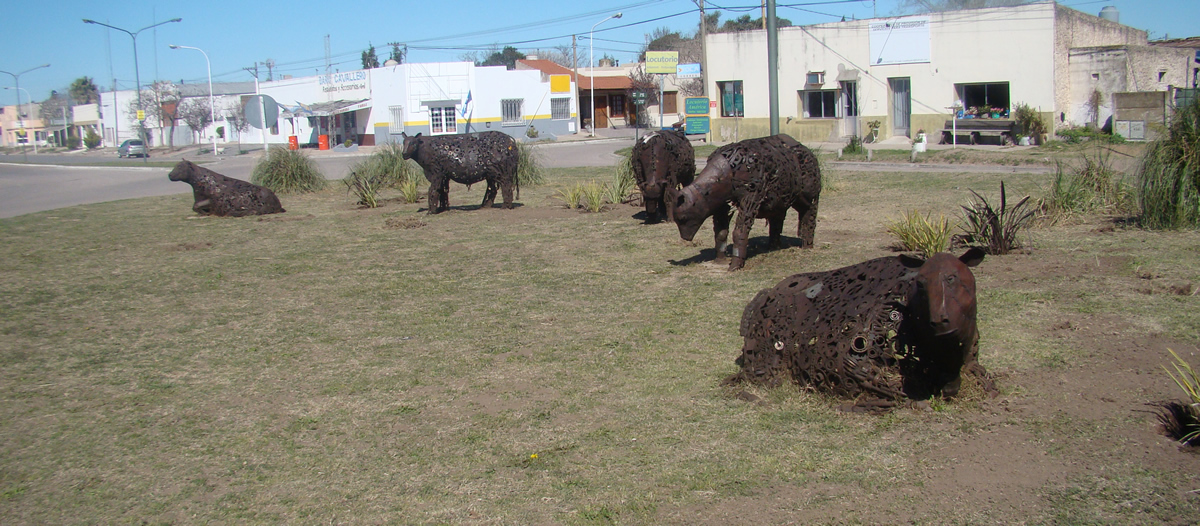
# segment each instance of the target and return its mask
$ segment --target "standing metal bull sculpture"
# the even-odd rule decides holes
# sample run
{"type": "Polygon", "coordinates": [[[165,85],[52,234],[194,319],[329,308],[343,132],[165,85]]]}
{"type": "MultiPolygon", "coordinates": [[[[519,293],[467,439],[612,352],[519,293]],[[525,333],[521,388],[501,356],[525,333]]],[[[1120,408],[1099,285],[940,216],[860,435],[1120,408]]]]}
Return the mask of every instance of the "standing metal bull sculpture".
{"type": "Polygon", "coordinates": [[[285,212],[277,196],[270,189],[241,180],[230,178],[186,160],[181,160],[169,174],[169,180],[185,182],[193,187],[194,202],[193,210],[202,215],[229,216],[236,217],[280,213],[285,212]]]}
{"type": "Polygon", "coordinates": [[[708,159],[705,167],[691,184],[680,190],[667,189],[667,204],[684,240],[691,241],[708,216],[712,215],[717,261],[724,262],[726,243],[732,213],[730,203],[738,208],[738,216],[733,235],[732,259],[729,264],[729,271],[743,268],[747,254],[749,232],[755,219],[761,217],[768,219],[770,248],[775,249],[782,247],[781,235],[787,210],[792,207],[800,214],[798,233],[805,249],[813,246],[821,182],[820,169],[816,158],[809,149],[788,135],[781,135],[746,140],[719,147],[708,159]]]}
{"type": "Polygon", "coordinates": [[[695,176],[696,170],[694,148],[681,130],[663,130],[649,133],[637,141],[633,148],[630,160],[633,173],[642,195],[645,208],[645,223],[655,223],[661,220],[661,213],[666,212],[668,220],[673,221],[671,210],[664,202],[664,197],[668,188],[673,189],[691,184],[695,176]]]}
{"type": "Polygon", "coordinates": [[[410,137],[402,132],[403,142],[402,155],[404,159],[412,159],[420,165],[430,185],[428,193],[428,214],[436,214],[448,208],[449,181],[470,185],[486,180],[487,186],[481,208],[492,208],[498,189],[503,195],[503,208],[512,209],[514,186],[519,196],[519,183],[517,179],[519,156],[516,141],[511,137],[498,131],[487,131],[482,133],[425,137],[420,133],[410,137]]]}
{"type": "Polygon", "coordinates": [[[875,409],[888,408],[905,399],[922,400],[938,394],[949,398],[959,393],[962,371],[979,377],[986,391],[996,391],[978,360],[975,281],[970,269],[983,260],[984,252],[972,248],[958,258],[942,252],[926,260],[905,256],[881,258],[834,270],[793,275],[771,288],[760,291],[744,310],[740,331],[745,341],[737,363],[742,369],[728,380],[775,384],[786,379],[840,396],[857,399],[856,408],[875,409]]]}

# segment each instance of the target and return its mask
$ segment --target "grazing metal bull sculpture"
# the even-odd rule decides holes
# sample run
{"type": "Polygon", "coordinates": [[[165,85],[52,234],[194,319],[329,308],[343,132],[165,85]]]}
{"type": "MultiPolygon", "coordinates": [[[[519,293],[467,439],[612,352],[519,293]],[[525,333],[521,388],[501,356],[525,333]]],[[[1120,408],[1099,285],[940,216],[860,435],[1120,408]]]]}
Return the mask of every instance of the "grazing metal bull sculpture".
{"type": "Polygon", "coordinates": [[[829,271],[791,275],[772,288],[760,291],[744,310],[740,331],[745,343],[736,362],[742,368],[729,381],[748,381],[773,385],[788,377],[797,384],[859,400],[855,407],[873,409],[892,407],[902,399],[922,400],[939,394],[950,398],[958,393],[963,370],[980,378],[985,390],[996,391],[978,361],[975,282],[971,269],[984,259],[983,251],[972,248],[959,258],[941,252],[926,260],[905,256],[880,258],[829,271]]]}
{"type": "Polygon", "coordinates": [[[412,159],[421,166],[430,185],[428,193],[428,214],[436,214],[448,208],[448,193],[450,180],[461,184],[470,185],[486,180],[487,186],[481,208],[492,208],[498,189],[503,193],[504,208],[512,209],[514,185],[519,196],[519,183],[517,179],[519,156],[516,142],[512,137],[497,131],[487,131],[482,133],[425,137],[420,133],[410,137],[402,132],[403,142],[402,155],[404,159],[412,159]]]}
{"type": "Polygon", "coordinates": [[[170,181],[181,181],[193,186],[194,203],[193,210],[202,215],[229,216],[235,217],[281,213],[286,212],[276,195],[270,189],[241,180],[230,178],[186,160],[181,160],[169,174],[170,181]]]}
{"type": "Polygon", "coordinates": [[[696,170],[694,149],[682,131],[676,130],[665,130],[649,133],[635,143],[630,159],[632,170],[642,195],[646,214],[645,223],[655,223],[661,220],[660,214],[665,211],[669,220],[673,221],[671,210],[663,201],[666,189],[690,185],[695,176],[696,170]]]}
{"type": "Polygon", "coordinates": [[[816,158],[809,149],[789,136],[781,135],[745,140],[718,148],[708,159],[707,164],[693,182],[681,190],[667,189],[667,203],[672,209],[669,213],[677,224],[682,238],[690,242],[707,217],[713,216],[717,262],[724,262],[726,244],[731,216],[730,202],[738,208],[738,219],[733,235],[733,247],[729,270],[737,270],[743,267],[747,256],[749,232],[756,217],[767,218],[769,225],[769,246],[773,249],[782,247],[781,235],[787,210],[792,207],[800,214],[798,233],[805,249],[813,245],[821,182],[820,169],[816,158]]]}

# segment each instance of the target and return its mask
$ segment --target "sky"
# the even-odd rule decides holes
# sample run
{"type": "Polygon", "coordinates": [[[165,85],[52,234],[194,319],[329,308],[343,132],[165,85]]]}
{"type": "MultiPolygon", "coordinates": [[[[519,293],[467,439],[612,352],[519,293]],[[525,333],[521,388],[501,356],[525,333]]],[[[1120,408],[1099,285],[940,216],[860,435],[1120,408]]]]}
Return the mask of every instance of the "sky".
{"type": "MultiPolygon", "coordinates": [[[[61,0],[47,4],[13,0],[4,7],[6,47],[0,54],[0,70],[19,74],[22,102],[45,100],[52,90],[65,91],[72,81],[85,75],[106,91],[112,88],[133,89],[137,75],[145,86],[158,79],[190,83],[207,83],[205,56],[192,49],[169,49],[169,44],[201,48],[211,61],[213,82],[253,81],[254,77],[243,69],[259,64],[260,80],[267,80],[266,60],[274,60],[273,75],[309,76],[325,72],[325,38],[328,34],[333,72],[361,69],[361,52],[373,44],[381,61],[386,60],[392,42],[408,43],[408,62],[443,62],[460,60],[465,53],[511,45],[526,54],[571,44],[571,35],[576,35],[580,64],[588,63],[588,32],[595,26],[595,57],[609,55],[624,63],[635,61],[651,32],[662,27],[690,36],[699,26],[698,6],[693,0],[621,0],[584,2],[557,0],[312,1],[267,2],[215,0],[182,2],[61,0]],[[138,70],[135,76],[133,39],[126,33],[81,21],[86,18],[133,32],[176,17],[183,19],[137,33],[138,70]],[[621,19],[606,19],[620,11],[621,19]],[[49,63],[49,67],[22,72],[49,63]]],[[[1109,4],[1120,11],[1120,23],[1148,31],[1151,38],[1200,36],[1200,0],[1064,0],[1059,3],[1093,15],[1109,4]]],[[[778,16],[800,25],[901,15],[898,0],[776,0],[778,16]]],[[[720,0],[706,3],[708,9],[722,11],[721,21],[747,14],[760,18],[759,0],[720,0]]],[[[0,104],[17,104],[17,89],[0,90],[0,104]]],[[[14,86],[14,78],[0,72],[0,86],[14,86]]]]}

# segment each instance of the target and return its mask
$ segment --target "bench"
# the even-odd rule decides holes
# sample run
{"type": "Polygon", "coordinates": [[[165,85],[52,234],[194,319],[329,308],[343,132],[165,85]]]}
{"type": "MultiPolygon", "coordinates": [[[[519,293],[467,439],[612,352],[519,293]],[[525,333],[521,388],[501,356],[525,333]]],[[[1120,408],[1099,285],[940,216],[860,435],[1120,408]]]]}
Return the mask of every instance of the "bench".
{"type": "Polygon", "coordinates": [[[972,145],[979,144],[983,137],[999,137],[1001,145],[1007,145],[1015,143],[1015,121],[1008,119],[955,119],[954,121],[946,120],[942,131],[940,144],[950,144],[954,142],[953,134],[968,135],[968,143],[972,145]]]}

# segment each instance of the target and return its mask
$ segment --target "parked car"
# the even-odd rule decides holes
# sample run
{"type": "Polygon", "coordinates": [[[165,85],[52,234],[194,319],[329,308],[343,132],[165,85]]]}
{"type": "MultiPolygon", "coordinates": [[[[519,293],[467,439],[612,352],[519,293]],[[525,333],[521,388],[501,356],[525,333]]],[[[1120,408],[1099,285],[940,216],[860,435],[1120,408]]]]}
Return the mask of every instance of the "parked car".
{"type": "Polygon", "coordinates": [[[123,142],[118,148],[117,153],[119,158],[138,156],[139,157],[149,157],[147,150],[143,142],[138,139],[131,139],[123,142]]]}

